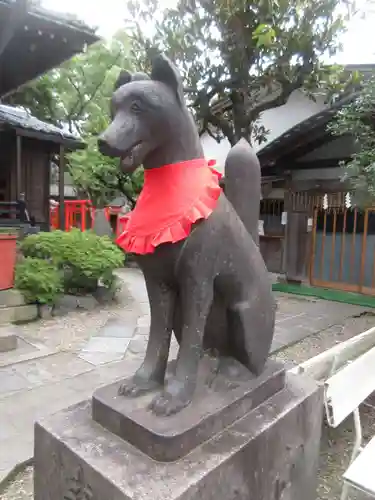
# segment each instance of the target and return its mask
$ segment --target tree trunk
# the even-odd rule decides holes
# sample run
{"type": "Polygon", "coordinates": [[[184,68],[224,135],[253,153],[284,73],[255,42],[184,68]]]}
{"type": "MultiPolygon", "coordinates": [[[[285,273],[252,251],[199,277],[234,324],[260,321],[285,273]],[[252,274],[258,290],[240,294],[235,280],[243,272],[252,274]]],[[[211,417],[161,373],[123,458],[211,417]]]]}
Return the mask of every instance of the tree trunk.
{"type": "Polygon", "coordinates": [[[251,125],[248,120],[247,116],[246,111],[243,93],[239,91],[233,91],[231,95],[232,104],[233,122],[234,129],[235,135],[235,142],[236,144],[241,138],[245,138],[251,145],[251,125]]]}

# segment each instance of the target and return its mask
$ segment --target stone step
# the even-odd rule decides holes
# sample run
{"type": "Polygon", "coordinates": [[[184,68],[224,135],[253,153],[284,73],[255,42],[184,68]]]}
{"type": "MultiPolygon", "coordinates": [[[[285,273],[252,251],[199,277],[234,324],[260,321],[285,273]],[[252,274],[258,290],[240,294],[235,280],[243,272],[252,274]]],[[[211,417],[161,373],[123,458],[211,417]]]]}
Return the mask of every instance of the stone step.
{"type": "Polygon", "coordinates": [[[25,305],[25,300],[21,292],[13,288],[12,289],[4,290],[0,290],[0,308],[5,307],[12,307],[25,305]]]}
{"type": "Polygon", "coordinates": [[[19,323],[31,321],[37,319],[38,315],[38,311],[37,306],[33,304],[24,305],[13,307],[4,307],[0,308],[0,325],[4,325],[12,323],[19,323]]]}
{"type": "Polygon", "coordinates": [[[12,332],[12,327],[6,328],[8,327],[0,327],[0,352],[6,352],[14,350],[17,348],[17,337],[13,331],[12,332]]]}

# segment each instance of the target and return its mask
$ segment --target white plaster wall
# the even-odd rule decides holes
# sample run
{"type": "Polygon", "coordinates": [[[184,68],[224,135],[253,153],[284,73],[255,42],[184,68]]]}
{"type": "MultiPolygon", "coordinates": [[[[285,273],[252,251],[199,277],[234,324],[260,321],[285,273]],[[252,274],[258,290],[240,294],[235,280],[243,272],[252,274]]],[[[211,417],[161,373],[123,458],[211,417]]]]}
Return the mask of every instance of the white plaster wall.
{"type": "MultiPolygon", "coordinates": [[[[267,142],[270,142],[295,125],[326,108],[323,97],[318,97],[317,102],[311,101],[302,91],[298,90],[291,94],[286,104],[282,106],[265,111],[260,118],[260,122],[270,132],[267,136],[267,142]]],[[[230,148],[229,142],[225,139],[218,143],[206,133],[201,136],[201,141],[206,159],[215,159],[217,162],[217,167],[222,173],[224,170],[224,165],[226,157],[230,148]]],[[[255,149],[258,150],[261,146],[254,144],[255,149]]]]}
{"type": "Polygon", "coordinates": [[[219,143],[206,133],[201,136],[201,142],[205,156],[207,160],[213,159],[216,160],[215,168],[222,173],[224,173],[225,160],[230,149],[230,143],[225,139],[221,140],[219,143]]]}
{"type": "MultiPolygon", "coordinates": [[[[327,107],[322,96],[317,99],[317,103],[307,97],[302,91],[298,90],[293,92],[285,105],[265,111],[261,116],[260,121],[270,132],[267,136],[267,142],[270,142],[279,136],[287,130],[311,116],[321,111],[327,107]]],[[[259,150],[259,145],[255,147],[259,150]]]]}
{"type": "MultiPolygon", "coordinates": [[[[64,188],[64,192],[65,196],[72,197],[76,197],[76,192],[73,186],[65,185],[64,188]]],[[[59,189],[57,184],[51,184],[50,187],[50,196],[58,196],[59,194],[59,189]]]]}
{"type": "MultiPolygon", "coordinates": [[[[64,172],[64,190],[65,196],[71,197],[75,197],[76,196],[76,192],[74,186],[71,176],[69,172],[64,172]]],[[[58,196],[59,192],[58,184],[57,181],[56,177],[58,174],[58,169],[57,171],[55,167],[54,173],[55,174],[51,176],[50,189],[50,196],[58,196]]]]}

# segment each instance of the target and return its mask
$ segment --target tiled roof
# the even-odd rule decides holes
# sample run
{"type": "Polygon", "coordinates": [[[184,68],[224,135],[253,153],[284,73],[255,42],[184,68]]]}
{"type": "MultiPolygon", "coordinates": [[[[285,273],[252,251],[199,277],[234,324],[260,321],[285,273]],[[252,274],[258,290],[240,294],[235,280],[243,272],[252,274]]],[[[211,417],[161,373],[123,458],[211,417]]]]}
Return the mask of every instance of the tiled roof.
{"type": "MultiPolygon", "coordinates": [[[[94,34],[95,30],[71,14],[66,13],[59,13],[51,11],[39,6],[40,5],[35,4],[34,6],[32,1],[28,9],[29,14],[39,17],[43,18],[54,23],[62,24],[69,27],[90,33],[94,34]]],[[[8,5],[9,6],[15,3],[18,0],[0,0],[0,4],[8,5]]]]}
{"type": "Polygon", "coordinates": [[[327,125],[337,113],[341,109],[346,105],[359,97],[360,92],[356,92],[338,101],[327,108],[311,116],[287,130],[282,134],[259,149],[257,154],[263,166],[267,162],[266,158],[271,158],[278,154],[279,151],[294,145],[299,138],[319,128],[322,132],[322,136],[327,133],[327,125]]]}
{"type": "Polygon", "coordinates": [[[42,121],[33,116],[26,110],[22,108],[5,105],[0,105],[0,124],[4,124],[9,126],[12,128],[17,128],[39,133],[46,136],[54,136],[57,142],[72,141],[77,143],[81,142],[79,136],[73,134],[54,125],[42,121]]]}

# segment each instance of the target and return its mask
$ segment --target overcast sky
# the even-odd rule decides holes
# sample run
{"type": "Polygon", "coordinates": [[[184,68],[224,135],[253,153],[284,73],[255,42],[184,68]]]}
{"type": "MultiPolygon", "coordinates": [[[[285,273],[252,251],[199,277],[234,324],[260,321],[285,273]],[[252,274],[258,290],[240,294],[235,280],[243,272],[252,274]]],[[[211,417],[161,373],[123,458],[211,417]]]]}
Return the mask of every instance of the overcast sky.
{"type": "MultiPolygon", "coordinates": [[[[125,0],[93,0],[55,0],[42,0],[43,6],[50,9],[62,12],[69,12],[74,13],[84,21],[89,24],[98,27],[100,36],[110,37],[115,32],[122,27],[122,22],[125,17],[125,0]]],[[[374,41],[375,14],[374,9],[365,7],[362,13],[366,17],[362,20],[359,16],[351,21],[348,31],[342,41],[344,48],[343,52],[336,56],[334,62],[341,64],[356,64],[375,63],[375,46],[374,41]]],[[[163,6],[173,6],[177,0],[159,0],[163,6]]],[[[371,0],[359,0],[364,6],[371,0]]]]}

